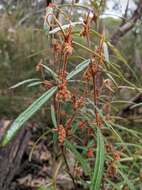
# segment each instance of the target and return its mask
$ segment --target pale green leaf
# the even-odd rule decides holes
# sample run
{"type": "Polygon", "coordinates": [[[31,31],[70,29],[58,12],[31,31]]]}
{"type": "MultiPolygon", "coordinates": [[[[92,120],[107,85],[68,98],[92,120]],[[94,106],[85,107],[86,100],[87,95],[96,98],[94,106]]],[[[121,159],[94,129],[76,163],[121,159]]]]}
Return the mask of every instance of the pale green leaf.
{"type": "Polygon", "coordinates": [[[26,86],[28,87],[32,87],[36,86],[43,83],[41,82],[43,81],[37,81],[32,83],[31,83],[26,86]]]}
{"type": "Polygon", "coordinates": [[[138,108],[136,107],[141,107],[142,106],[142,102],[139,103],[132,106],[131,105],[131,109],[138,108]]]}
{"type": "Polygon", "coordinates": [[[34,79],[28,79],[20,82],[10,87],[10,89],[13,89],[25,84],[28,83],[35,81],[41,80],[37,78],[32,78],[34,79]]]}
{"type": "Polygon", "coordinates": [[[23,112],[22,112],[12,124],[7,131],[2,142],[2,144],[3,146],[9,143],[9,142],[16,134],[21,128],[25,122],[31,118],[35,112],[37,112],[46,101],[47,103],[47,99],[48,101],[56,91],[57,89],[57,87],[52,87],[51,89],[47,91],[40,97],[35,101],[23,112]]]}
{"type": "Polygon", "coordinates": [[[57,123],[56,118],[55,110],[53,105],[51,105],[51,117],[53,124],[55,128],[57,127],[57,123]]]}
{"type": "Polygon", "coordinates": [[[123,177],[125,184],[126,182],[130,190],[136,190],[133,184],[125,174],[120,170],[119,171],[120,175],[123,177]]]}
{"type": "Polygon", "coordinates": [[[90,59],[86,60],[82,62],[78,65],[76,66],[74,70],[70,72],[67,76],[67,80],[69,80],[73,77],[78,74],[82,71],[89,65],[90,61],[90,59]]]}
{"type": "Polygon", "coordinates": [[[55,80],[58,80],[58,77],[56,73],[50,68],[46,65],[42,64],[41,64],[43,67],[43,69],[44,67],[46,71],[52,75],[55,80]]]}
{"type": "MultiPolygon", "coordinates": [[[[72,23],[61,26],[64,31],[66,29],[68,29],[71,25],[73,27],[77,25],[83,25],[83,22],[70,22],[72,23]]],[[[54,28],[53,30],[49,31],[49,34],[54,34],[62,30],[61,29],[60,27],[56,27],[58,28],[54,28]]]]}
{"type": "Polygon", "coordinates": [[[97,130],[97,144],[96,159],[94,171],[92,176],[90,190],[100,190],[103,174],[104,169],[105,153],[104,140],[100,129],[98,127],[97,130]]]}

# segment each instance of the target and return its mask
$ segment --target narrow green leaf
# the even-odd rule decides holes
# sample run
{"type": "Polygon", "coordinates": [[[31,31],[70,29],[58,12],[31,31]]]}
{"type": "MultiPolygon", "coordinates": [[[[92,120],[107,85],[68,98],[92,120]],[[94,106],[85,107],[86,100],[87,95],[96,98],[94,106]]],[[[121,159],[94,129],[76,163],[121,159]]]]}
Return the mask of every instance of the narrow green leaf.
{"type": "Polygon", "coordinates": [[[135,109],[133,108],[141,107],[142,106],[142,102],[139,103],[132,106],[131,107],[130,109],[135,109]]]}
{"type": "Polygon", "coordinates": [[[41,80],[37,78],[32,78],[34,79],[28,79],[20,82],[10,87],[10,89],[13,89],[18,87],[24,84],[29,83],[31,82],[41,80]]]}
{"type": "Polygon", "coordinates": [[[69,80],[76,75],[82,71],[89,65],[90,61],[90,59],[89,59],[87,60],[86,60],[82,62],[78,65],[76,66],[74,70],[69,73],[67,77],[67,80],[69,80]]]}
{"type": "Polygon", "coordinates": [[[108,72],[106,75],[111,79],[117,88],[118,88],[118,85],[116,81],[112,76],[112,74],[111,76],[108,72]]]}
{"type": "Polygon", "coordinates": [[[41,82],[43,81],[37,81],[32,83],[31,83],[27,85],[27,87],[31,87],[36,86],[43,83],[41,82]]]}
{"type": "Polygon", "coordinates": [[[115,49],[115,45],[114,47],[111,43],[107,42],[107,44],[111,49],[118,59],[127,66],[127,67],[131,72],[139,84],[139,80],[136,74],[132,68],[130,66],[127,61],[120,52],[116,47],[115,49]]]}
{"type": "MultiPolygon", "coordinates": [[[[71,25],[73,27],[77,25],[83,25],[83,22],[72,22],[69,24],[61,26],[64,31],[66,29],[68,29],[71,25]]],[[[62,30],[61,29],[60,27],[58,27],[54,29],[49,32],[49,34],[54,34],[62,30]]]]}
{"type": "Polygon", "coordinates": [[[120,170],[119,171],[120,175],[122,176],[125,181],[125,184],[126,182],[130,190],[136,190],[133,184],[124,173],[120,170]]]}
{"type": "Polygon", "coordinates": [[[101,37],[102,37],[100,33],[93,29],[90,29],[91,32],[96,36],[100,38],[101,37]]]}
{"type": "Polygon", "coordinates": [[[118,100],[116,101],[111,101],[111,104],[122,104],[120,103],[125,104],[133,104],[135,102],[122,100],[118,100]]]}
{"type": "Polygon", "coordinates": [[[58,87],[52,87],[51,89],[47,91],[40,97],[35,101],[23,112],[22,112],[12,124],[9,129],[8,129],[2,142],[2,146],[4,146],[9,143],[9,142],[16,134],[21,128],[26,121],[31,118],[34,113],[38,111],[45,102],[50,99],[55,92],[56,92],[57,88],[58,87]]]}
{"type": "Polygon", "coordinates": [[[131,129],[128,128],[112,122],[110,124],[114,127],[121,130],[126,131],[126,132],[132,134],[130,135],[137,137],[138,139],[140,135],[141,137],[141,133],[138,132],[138,131],[131,129]]]}
{"type": "Polygon", "coordinates": [[[91,181],[91,183],[90,190],[100,190],[101,184],[103,173],[104,168],[105,154],[104,140],[100,130],[101,129],[97,128],[97,146],[96,157],[96,161],[94,170],[93,175],[91,181]]]}
{"type": "Polygon", "coordinates": [[[117,58],[125,64],[127,64],[127,60],[123,57],[118,49],[109,42],[107,42],[107,45],[110,47],[113,52],[117,57],[117,58]]]}
{"type": "Polygon", "coordinates": [[[122,139],[115,129],[114,129],[110,123],[106,121],[106,120],[101,110],[95,105],[94,106],[94,102],[92,102],[92,101],[88,99],[89,101],[95,108],[98,112],[104,122],[106,126],[107,127],[111,129],[112,131],[116,136],[116,138],[117,136],[119,140],[122,141],[122,139]]]}
{"type": "Polygon", "coordinates": [[[81,165],[86,175],[90,174],[89,173],[89,170],[87,162],[77,150],[75,146],[67,140],[65,140],[65,145],[72,153],[73,151],[73,153],[78,161],[81,165]]]}
{"type": "MultiPolygon", "coordinates": [[[[57,128],[57,122],[56,117],[55,110],[53,105],[51,105],[51,116],[52,122],[54,127],[57,128]]],[[[53,133],[53,142],[56,144],[58,140],[58,134],[57,133],[53,133]]]]}
{"type": "Polygon", "coordinates": [[[58,75],[50,68],[46,65],[42,64],[40,64],[44,67],[42,68],[45,68],[47,72],[51,74],[55,80],[58,80],[58,75]]]}
{"type": "Polygon", "coordinates": [[[51,131],[52,133],[52,129],[50,129],[45,132],[35,141],[29,154],[29,162],[31,162],[33,153],[36,147],[40,141],[41,140],[45,138],[47,134],[48,135],[51,131]]]}
{"type": "Polygon", "coordinates": [[[53,105],[51,105],[51,117],[53,124],[55,128],[57,127],[57,123],[56,118],[55,110],[53,105]]]}

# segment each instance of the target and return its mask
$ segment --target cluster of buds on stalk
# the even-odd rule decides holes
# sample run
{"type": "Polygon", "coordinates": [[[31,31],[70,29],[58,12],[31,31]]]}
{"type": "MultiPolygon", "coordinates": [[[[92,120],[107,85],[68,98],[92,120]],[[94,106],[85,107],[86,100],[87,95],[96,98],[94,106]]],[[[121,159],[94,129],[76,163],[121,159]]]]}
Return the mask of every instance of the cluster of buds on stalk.
{"type": "Polygon", "coordinates": [[[56,101],[62,102],[67,101],[69,101],[71,98],[71,93],[67,88],[67,81],[65,79],[61,82],[59,82],[58,89],[58,91],[56,95],[56,101]]]}
{"type": "Polygon", "coordinates": [[[54,53],[58,55],[61,54],[62,50],[62,44],[58,41],[55,39],[54,38],[52,42],[54,53]]]}
{"type": "Polygon", "coordinates": [[[89,16],[90,13],[87,14],[89,15],[86,15],[83,21],[83,29],[80,34],[80,36],[87,37],[90,32],[90,23],[91,19],[90,21],[89,16]]]}
{"type": "Polygon", "coordinates": [[[73,49],[72,44],[72,37],[71,33],[72,29],[73,28],[69,27],[68,31],[65,35],[64,38],[63,49],[64,55],[68,56],[72,54],[73,49]]]}
{"type": "Polygon", "coordinates": [[[107,176],[110,177],[115,177],[117,175],[117,171],[116,162],[120,160],[121,158],[121,156],[123,149],[119,151],[115,149],[113,145],[111,143],[107,143],[109,144],[106,144],[106,150],[108,154],[112,156],[113,159],[107,162],[107,176]]]}
{"type": "Polygon", "coordinates": [[[80,121],[78,125],[78,128],[81,129],[82,129],[86,128],[87,122],[88,121],[80,121]]]}
{"type": "Polygon", "coordinates": [[[66,136],[66,131],[64,127],[62,126],[64,125],[59,125],[58,132],[58,138],[60,143],[63,144],[66,136]]]}
{"type": "Polygon", "coordinates": [[[92,74],[95,75],[96,75],[96,74],[98,71],[98,66],[95,61],[94,59],[91,65],[89,65],[89,66],[86,70],[83,75],[83,77],[86,81],[90,81],[92,78],[92,74]]]}
{"type": "Polygon", "coordinates": [[[79,166],[75,166],[73,174],[74,177],[81,177],[83,175],[83,171],[81,167],[79,166]]]}
{"type": "Polygon", "coordinates": [[[58,136],[59,143],[63,144],[65,140],[66,136],[66,131],[63,125],[60,124],[58,127],[58,128],[53,129],[54,132],[57,132],[58,136]]]}
{"type": "Polygon", "coordinates": [[[114,160],[115,161],[119,161],[120,160],[121,154],[123,150],[123,147],[122,150],[119,151],[115,149],[113,145],[109,143],[110,144],[106,144],[106,150],[108,154],[111,154],[114,160]]]}
{"type": "Polygon", "coordinates": [[[73,95],[72,98],[73,109],[76,111],[77,109],[81,108],[84,104],[84,97],[82,96],[79,98],[77,98],[77,97],[73,95]]]}
{"type": "Polygon", "coordinates": [[[114,161],[111,160],[107,162],[107,169],[106,173],[107,177],[116,177],[117,173],[117,169],[116,165],[114,161]]]}
{"type": "Polygon", "coordinates": [[[94,157],[94,152],[93,148],[89,148],[87,151],[87,157],[92,158],[90,157],[94,157]]]}

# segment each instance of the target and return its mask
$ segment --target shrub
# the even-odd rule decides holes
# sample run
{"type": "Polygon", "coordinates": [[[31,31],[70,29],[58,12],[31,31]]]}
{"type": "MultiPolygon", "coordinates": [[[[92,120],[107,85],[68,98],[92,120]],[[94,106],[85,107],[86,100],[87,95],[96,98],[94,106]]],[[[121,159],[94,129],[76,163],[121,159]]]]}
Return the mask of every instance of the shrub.
{"type": "Polygon", "coordinates": [[[85,188],[90,190],[109,189],[127,189],[133,190],[140,188],[139,165],[139,161],[141,160],[140,151],[141,135],[135,131],[126,128],[116,123],[117,120],[122,119],[116,116],[117,112],[115,104],[120,102],[113,98],[122,88],[129,88],[133,90],[142,91],[137,86],[126,79],[120,66],[112,62],[109,53],[109,49],[122,62],[127,64],[125,60],[117,49],[111,45],[105,37],[104,31],[98,32],[96,26],[99,22],[99,17],[88,8],[85,16],[83,22],[71,22],[71,16],[68,17],[62,8],[61,9],[66,20],[68,20],[68,24],[62,25],[59,20],[55,15],[58,10],[57,6],[50,5],[47,9],[44,24],[44,29],[51,46],[50,53],[51,58],[47,65],[43,59],[36,65],[36,71],[42,75],[37,79],[30,79],[23,81],[12,87],[13,88],[20,86],[22,84],[28,84],[28,86],[34,86],[41,85],[44,89],[43,94],[37,99],[23,112],[19,116],[12,124],[8,130],[1,144],[5,146],[21,128],[29,118],[30,119],[49,99],[51,107],[51,116],[53,124],[53,128],[49,128],[49,132],[53,134],[53,145],[59,150],[56,156],[61,157],[61,161],[53,177],[51,186],[56,189],[56,178],[60,168],[64,162],[68,173],[72,180],[75,187],[80,184],[85,188]],[[67,159],[68,151],[73,153],[75,160],[74,168],[70,168],[70,159],[67,159]],[[125,142],[127,133],[133,137],[135,143],[131,142],[125,142]]]}

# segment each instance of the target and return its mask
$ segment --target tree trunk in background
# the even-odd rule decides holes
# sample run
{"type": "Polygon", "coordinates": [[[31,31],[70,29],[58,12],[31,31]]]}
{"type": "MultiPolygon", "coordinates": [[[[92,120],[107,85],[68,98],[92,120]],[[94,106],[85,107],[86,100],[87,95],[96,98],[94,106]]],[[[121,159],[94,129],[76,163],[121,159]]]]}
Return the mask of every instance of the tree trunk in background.
{"type": "MultiPolygon", "coordinates": [[[[124,16],[126,20],[126,22],[124,22],[124,19],[118,28],[113,34],[110,39],[111,44],[115,46],[117,46],[117,45],[121,39],[123,37],[130,31],[134,28],[137,22],[141,19],[142,15],[142,0],[139,0],[137,4],[137,8],[136,9],[133,13],[131,17],[128,20],[127,17],[127,11],[126,9],[125,14],[124,16]]],[[[129,114],[130,109],[131,105],[126,105],[128,106],[124,107],[119,115],[123,116],[129,114]]],[[[135,97],[134,98],[133,102],[137,101],[137,103],[141,103],[142,93],[140,93],[135,97]]],[[[128,7],[125,8],[128,9],[128,7]]]]}
{"type": "Polygon", "coordinates": [[[128,32],[132,29],[133,29],[133,28],[141,17],[142,15],[142,0],[138,0],[140,1],[138,2],[137,7],[132,16],[127,20],[127,17],[126,20],[128,21],[124,22],[122,20],[122,23],[121,23],[119,28],[115,31],[110,40],[111,44],[113,44],[115,47],[117,44],[123,36],[125,36],[127,33],[128,32]]]}
{"type": "Polygon", "coordinates": [[[25,129],[23,129],[13,140],[12,142],[5,147],[1,148],[0,149],[0,190],[9,190],[11,185],[11,183],[14,177],[17,173],[19,169],[22,157],[24,153],[27,146],[27,144],[30,138],[30,132],[25,129]]]}

